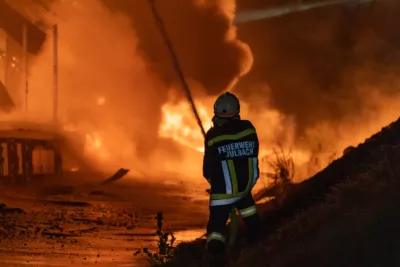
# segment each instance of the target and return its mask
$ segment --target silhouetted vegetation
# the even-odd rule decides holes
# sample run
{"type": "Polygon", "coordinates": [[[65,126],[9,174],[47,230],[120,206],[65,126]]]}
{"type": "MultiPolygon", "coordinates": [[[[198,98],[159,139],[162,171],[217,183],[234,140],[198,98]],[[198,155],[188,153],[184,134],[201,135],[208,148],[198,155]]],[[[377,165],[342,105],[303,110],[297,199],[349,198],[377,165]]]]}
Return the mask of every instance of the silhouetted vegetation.
{"type": "Polygon", "coordinates": [[[275,157],[271,160],[267,161],[268,165],[272,171],[267,173],[267,177],[272,179],[275,185],[282,184],[286,184],[292,181],[294,177],[295,173],[295,167],[293,158],[291,152],[285,153],[285,152],[282,146],[279,146],[279,150],[275,149],[273,151],[275,157]]]}
{"type": "Polygon", "coordinates": [[[157,234],[158,238],[157,245],[158,250],[155,252],[150,251],[148,248],[138,249],[134,255],[143,255],[143,254],[147,256],[149,260],[151,265],[160,265],[168,263],[172,258],[174,256],[175,246],[174,246],[176,239],[173,233],[163,231],[163,213],[159,211],[156,218],[157,222],[157,234]]]}

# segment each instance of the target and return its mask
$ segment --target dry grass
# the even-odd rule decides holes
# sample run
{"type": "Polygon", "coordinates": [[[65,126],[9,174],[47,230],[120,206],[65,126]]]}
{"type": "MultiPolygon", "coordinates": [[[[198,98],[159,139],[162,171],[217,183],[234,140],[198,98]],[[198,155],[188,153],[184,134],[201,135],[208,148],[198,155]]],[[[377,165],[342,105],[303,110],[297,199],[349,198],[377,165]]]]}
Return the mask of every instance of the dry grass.
{"type": "Polygon", "coordinates": [[[273,180],[274,185],[281,184],[285,184],[290,182],[293,180],[295,173],[295,166],[293,158],[291,151],[290,150],[287,154],[284,150],[282,146],[279,146],[279,150],[275,149],[273,151],[273,159],[268,161],[268,165],[272,171],[272,172],[267,173],[267,176],[273,180]]]}
{"type": "Polygon", "coordinates": [[[295,165],[294,158],[292,154],[291,150],[284,150],[282,146],[278,144],[278,147],[272,150],[272,153],[261,158],[260,167],[260,180],[266,189],[291,182],[295,175],[295,165]]]}
{"type": "Polygon", "coordinates": [[[256,249],[245,249],[236,266],[258,266],[281,267],[301,266],[316,267],[331,267],[364,266],[383,267],[400,266],[400,256],[398,252],[400,248],[400,229],[398,225],[400,221],[400,214],[395,210],[400,204],[400,195],[398,191],[400,184],[400,169],[398,164],[400,160],[400,148],[394,147],[376,150],[376,157],[381,159],[373,163],[367,171],[351,178],[346,182],[335,187],[324,203],[317,204],[302,212],[277,230],[270,239],[256,249]]]}
{"type": "Polygon", "coordinates": [[[265,187],[253,195],[256,201],[268,197],[273,197],[284,194],[286,190],[292,183],[293,179],[295,175],[295,162],[291,150],[285,151],[280,144],[277,149],[273,149],[273,153],[269,155],[262,158],[260,168],[261,171],[259,180],[265,187]]]}

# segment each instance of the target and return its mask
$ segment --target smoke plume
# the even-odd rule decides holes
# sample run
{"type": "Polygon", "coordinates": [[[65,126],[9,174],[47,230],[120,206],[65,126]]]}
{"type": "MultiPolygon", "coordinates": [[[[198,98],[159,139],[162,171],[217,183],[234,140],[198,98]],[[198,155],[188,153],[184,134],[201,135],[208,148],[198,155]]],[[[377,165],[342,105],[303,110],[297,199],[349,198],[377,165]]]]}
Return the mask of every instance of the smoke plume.
{"type": "MultiPolygon", "coordinates": [[[[93,156],[100,156],[107,159],[115,167],[123,165],[132,167],[139,154],[141,158],[146,158],[157,145],[157,131],[160,119],[160,107],[165,100],[169,88],[153,71],[151,65],[144,55],[138,49],[138,36],[133,27],[131,21],[126,15],[111,11],[99,1],[93,0],[86,1],[57,1],[52,4],[51,9],[52,13],[56,14],[57,21],[51,21],[58,24],[59,32],[58,44],[60,117],[61,124],[67,128],[79,132],[92,144],[93,156]]],[[[29,114],[32,119],[44,121],[51,119],[52,109],[52,79],[53,45],[52,34],[50,30],[49,37],[39,56],[32,59],[29,81],[30,85],[29,102],[29,114]]]]}
{"type": "MultiPolygon", "coordinates": [[[[65,130],[77,132],[86,140],[86,150],[92,153],[93,158],[104,159],[96,163],[100,169],[126,167],[136,169],[146,165],[146,172],[151,172],[159,167],[173,169],[172,163],[166,163],[165,158],[173,159],[183,153],[167,141],[158,139],[158,131],[161,119],[162,105],[168,101],[169,92],[174,92],[180,94],[181,90],[164,43],[155,27],[154,19],[146,1],[114,1],[88,0],[86,1],[52,1],[48,7],[51,12],[36,15],[49,22],[57,24],[59,31],[58,45],[59,115],[60,123],[65,130]]],[[[157,5],[180,61],[185,74],[192,85],[207,94],[215,94],[231,87],[236,79],[249,71],[252,63],[252,56],[249,47],[237,40],[232,22],[235,9],[234,1],[195,1],[177,0],[172,3],[158,0],[157,5]]],[[[48,122],[52,119],[53,97],[52,81],[53,47],[52,33],[49,26],[48,38],[38,57],[32,57],[29,70],[28,119],[36,121],[48,122]]],[[[22,92],[19,97],[24,98],[22,92]]]]}
{"type": "MultiPolygon", "coordinates": [[[[249,74],[240,81],[235,90],[245,99],[250,93],[254,95],[255,85],[267,83],[269,89],[267,94],[259,90],[259,98],[268,98],[273,108],[278,110],[283,116],[293,116],[296,123],[294,146],[322,158],[323,163],[319,168],[341,154],[342,149],[350,145],[356,145],[385,125],[396,119],[398,115],[394,108],[400,103],[398,88],[400,34],[395,30],[399,24],[395,14],[400,10],[399,1],[383,0],[371,5],[362,6],[352,5],[341,5],[313,10],[278,18],[239,25],[238,37],[251,47],[254,57],[254,64],[249,74]]],[[[237,5],[244,10],[248,8],[265,8],[265,1],[242,1],[237,5]]],[[[259,105],[255,110],[263,110],[259,105]]]]}
{"type": "MultiPolygon", "coordinates": [[[[250,0],[235,1],[231,0],[158,0],[156,4],[177,54],[184,73],[197,95],[202,94],[213,96],[232,87],[245,102],[245,117],[252,119],[260,131],[260,139],[269,149],[279,141],[303,153],[309,162],[322,162],[314,171],[338,156],[346,146],[355,144],[396,118],[399,99],[397,91],[399,67],[398,63],[400,38],[395,13],[400,11],[399,2],[392,0],[380,1],[377,5],[363,7],[346,5],[304,12],[270,20],[253,22],[235,27],[232,23],[236,12],[250,8],[263,8],[274,5],[278,1],[250,0]]],[[[171,91],[178,95],[181,90],[167,50],[157,30],[147,1],[103,0],[55,1],[50,9],[57,15],[59,27],[59,51],[60,109],[63,122],[72,124],[95,145],[103,144],[105,153],[102,157],[112,157],[113,164],[131,166],[151,164],[174,170],[178,164],[196,164],[195,172],[200,174],[200,159],[190,161],[183,152],[164,140],[158,138],[162,107],[168,101],[171,91]],[[178,161],[170,161],[176,153],[178,161]]],[[[51,118],[52,42],[49,38],[40,56],[36,58],[30,70],[29,108],[32,117],[51,118]]]]}
{"type": "MultiPolygon", "coordinates": [[[[163,20],[167,31],[176,52],[185,76],[200,83],[208,94],[216,94],[230,87],[236,78],[248,72],[252,63],[252,55],[247,45],[241,42],[236,38],[234,28],[232,24],[235,10],[235,0],[172,0],[170,1],[156,1],[156,5],[163,20]]],[[[123,10],[132,18],[135,29],[139,37],[139,49],[143,51],[151,62],[156,72],[168,83],[176,83],[176,74],[163,41],[156,27],[147,1],[104,0],[106,4],[117,10],[123,10]]]]}

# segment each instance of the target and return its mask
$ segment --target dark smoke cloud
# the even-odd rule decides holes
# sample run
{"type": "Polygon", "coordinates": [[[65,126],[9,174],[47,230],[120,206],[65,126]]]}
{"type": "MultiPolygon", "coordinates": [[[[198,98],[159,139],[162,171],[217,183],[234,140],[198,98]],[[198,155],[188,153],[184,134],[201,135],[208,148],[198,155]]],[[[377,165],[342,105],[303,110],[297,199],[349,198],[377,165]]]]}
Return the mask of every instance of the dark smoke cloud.
{"type": "MultiPolygon", "coordinates": [[[[245,55],[241,49],[233,43],[225,42],[224,37],[229,27],[229,21],[219,10],[215,4],[200,8],[194,1],[188,0],[156,1],[159,11],[164,21],[167,30],[173,43],[184,72],[187,77],[202,84],[208,93],[213,94],[220,92],[226,88],[229,84],[240,72],[240,63],[245,55]]],[[[176,75],[171,65],[168,52],[157,30],[147,1],[104,0],[107,5],[114,9],[126,12],[132,18],[135,29],[139,37],[140,47],[153,62],[154,69],[167,81],[176,82],[176,75]]]]}
{"type": "MultiPolygon", "coordinates": [[[[250,45],[254,55],[254,64],[251,72],[238,83],[238,90],[244,95],[252,90],[253,85],[259,83],[268,83],[271,91],[272,100],[277,109],[287,114],[295,114],[300,134],[307,128],[321,121],[340,121],[349,114],[357,113],[363,105],[365,96],[368,92],[358,90],[363,85],[378,86],[383,94],[395,93],[393,87],[388,84],[395,82],[396,77],[393,73],[399,73],[398,64],[395,59],[398,54],[400,42],[400,34],[398,30],[400,23],[396,15],[400,10],[400,1],[384,0],[372,5],[359,7],[346,5],[323,8],[273,19],[244,24],[239,26],[239,38],[250,45]]],[[[276,1],[250,0],[241,0],[238,4],[239,11],[241,10],[266,7],[276,1]]],[[[281,5],[290,2],[280,0],[281,5]]]]}
{"type": "MultiPolygon", "coordinates": [[[[286,114],[295,115],[299,134],[316,124],[323,121],[339,122],[349,114],[357,113],[364,105],[366,92],[359,89],[364,85],[378,86],[383,94],[393,94],[393,86],[387,85],[395,82],[396,77],[392,73],[398,73],[396,55],[400,42],[400,21],[396,17],[400,9],[400,1],[390,0],[381,0],[374,4],[366,6],[349,5],[321,8],[278,18],[238,25],[239,39],[249,44],[254,55],[254,63],[251,72],[240,80],[236,90],[244,97],[260,84],[269,84],[270,92],[266,95],[278,110],[286,114]]],[[[229,22],[218,10],[217,5],[211,5],[207,8],[200,8],[188,0],[158,0],[158,7],[163,17],[186,76],[203,84],[209,94],[216,94],[222,91],[240,71],[240,63],[245,55],[235,44],[224,42],[224,36],[229,26],[229,22]]],[[[154,70],[167,81],[176,83],[176,76],[171,66],[167,51],[154,23],[147,1],[103,0],[112,8],[129,14],[140,39],[140,46],[145,55],[152,61],[154,70]]],[[[237,0],[238,11],[284,5],[300,2],[296,0],[237,0]]],[[[322,1],[301,1],[304,2],[324,2],[322,1]]]]}
{"type": "MultiPolygon", "coordinates": [[[[299,2],[300,2],[300,0],[265,0],[267,1],[259,0],[238,0],[236,1],[237,5],[237,9],[240,11],[247,10],[253,10],[260,9],[268,7],[273,7],[292,4],[299,2]]],[[[306,1],[301,1],[303,2],[308,2],[306,1]]],[[[318,1],[314,1],[312,2],[316,2],[318,1]]]]}

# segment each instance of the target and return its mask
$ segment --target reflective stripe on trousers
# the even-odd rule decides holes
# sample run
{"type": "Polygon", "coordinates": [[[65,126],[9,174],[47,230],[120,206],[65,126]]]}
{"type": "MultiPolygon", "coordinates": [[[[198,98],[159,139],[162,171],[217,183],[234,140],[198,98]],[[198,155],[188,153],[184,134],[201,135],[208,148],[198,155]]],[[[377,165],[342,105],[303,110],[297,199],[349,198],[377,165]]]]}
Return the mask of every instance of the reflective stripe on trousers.
{"type": "Polygon", "coordinates": [[[207,242],[210,242],[212,240],[216,240],[220,241],[224,243],[226,242],[226,240],[225,236],[220,233],[216,232],[211,232],[207,237],[207,242]]]}
{"type": "Polygon", "coordinates": [[[251,206],[245,209],[239,210],[240,215],[244,218],[252,216],[256,214],[257,214],[257,209],[255,205],[254,205],[252,206],[251,206]]]}
{"type": "Polygon", "coordinates": [[[232,187],[237,188],[236,174],[232,175],[235,177],[232,177],[227,161],[222,161],[222,168],[224,176],[225,183],[226,189],[226,194],[214,194],[219,196],[218,198],[211,195],[210,206],[230,205],[235,203],[241,199],[250,192],[253,187],[256,183],[259,175],[258,172],[258,157],[254,157],[249,159],[249,182],[247,187],[245,191],[240,193],[234,192],[232,187]],[[234,184],[231,183],[234,182],[234,184]]]}

